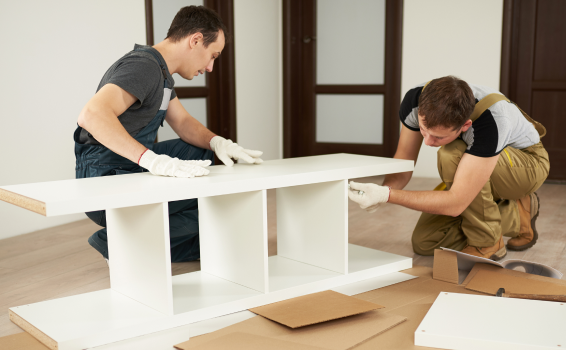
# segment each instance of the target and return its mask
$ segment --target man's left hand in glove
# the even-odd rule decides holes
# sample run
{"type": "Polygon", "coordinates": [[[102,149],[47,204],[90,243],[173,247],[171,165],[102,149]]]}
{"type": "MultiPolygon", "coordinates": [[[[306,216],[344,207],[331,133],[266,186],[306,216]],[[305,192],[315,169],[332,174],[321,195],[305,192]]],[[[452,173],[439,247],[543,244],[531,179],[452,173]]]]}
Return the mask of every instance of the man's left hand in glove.
{"type": "Polygon", "coordinates": [[[241,159],[248,163],[259,164],[264,161],[259,157],[264,153],[260,151],[245,149],[232,141],[219,136],[214,136],[210,141],[210,146],[212,151],[214,151],[218,158],[227,166],[233,166],[234,163],[232,159],[236,160],[241,159]]]}

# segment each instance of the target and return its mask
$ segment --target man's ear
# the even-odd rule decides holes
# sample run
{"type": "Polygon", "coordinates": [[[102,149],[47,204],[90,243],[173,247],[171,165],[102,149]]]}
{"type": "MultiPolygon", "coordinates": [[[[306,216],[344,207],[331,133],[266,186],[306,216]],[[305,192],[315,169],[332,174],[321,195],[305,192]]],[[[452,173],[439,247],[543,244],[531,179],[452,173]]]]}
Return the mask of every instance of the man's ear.
{"type": "Polygon", "coordinates": [[[193,34],[189,37],[189,47],[191,48],[195,48],[200,43],[202,46],[203,42],[203,37],[202,33],[198,32],[193,34]]]}
{"type": "Polygon", "coordinates": [[[472,122],[471,119],[468,119],[462,127],[461,132],[465,132],[466,131],[472,126],[472,122]]]}

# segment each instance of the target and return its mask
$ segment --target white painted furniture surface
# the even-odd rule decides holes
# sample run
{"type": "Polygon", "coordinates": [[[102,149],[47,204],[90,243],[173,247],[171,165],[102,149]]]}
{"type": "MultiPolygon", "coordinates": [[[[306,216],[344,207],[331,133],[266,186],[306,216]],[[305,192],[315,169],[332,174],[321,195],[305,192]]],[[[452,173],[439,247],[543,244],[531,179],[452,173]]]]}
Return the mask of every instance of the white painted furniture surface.
{"type": "Polygon", "coordinates": [[[464,350],[517,350],[562,349],[566,347],[566,305],[565,303],[475,295],[441,292],[438,297],[421,323],[415,333],[415,345],[445,349],[464,350]]]}
{"type": "Polygon", "coordinates": [[[359,246],[348,244],[348,218],[347,179],[413,170],[413,161],[345,154],[331,155],[268,161],[260,165],[237,164],[233,167],[212,166],[207,177],[183,179],[154,176],[147,173],[0,187],[5,190],[44,203],[47,216],[105,209],[107,213],[111,289],[11,308],[9,312],[24,320],[58,345],[59,350],[89,348],[189,324],[302,295],[330,289],[412,267],[412,259],[359,246]],[[167,202],[198,197],[201,253],[201,271],[171,277],[167,202]],[[278,256],[267,257],[267,216],[266,189],[277,189],[278,256]]]}

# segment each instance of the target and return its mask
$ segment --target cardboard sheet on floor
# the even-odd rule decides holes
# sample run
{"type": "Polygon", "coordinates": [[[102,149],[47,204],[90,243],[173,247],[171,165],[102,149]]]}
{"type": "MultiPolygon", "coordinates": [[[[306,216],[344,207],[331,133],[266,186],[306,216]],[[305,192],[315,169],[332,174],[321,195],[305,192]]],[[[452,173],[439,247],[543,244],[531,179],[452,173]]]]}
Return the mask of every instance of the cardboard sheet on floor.
{"type": "Polygon", "coordinates": [[[345,317],[359,314],[373,310],[383,308],[383,306],[375,303],[365,301],[333,291],[328,290],[322,292],[310,294],[274,303],[251,309],[250,311],[274,321],[292,328],[296,328],[345,317]]]}
{"type": "Polygon", "coordinates": [[[209,342],[193,348],[191,349],[200,350],[264,350],[268,349],[273,350],[325,350],[323,348],[276,339],[247,333],[235,332],[213,340],[209,342]]]}
{"type": "Polygon", "coordinates": [[[477,295],[469,295],[457,293],[447,293],[441,292],[421,323],[414,333],[415,339],[415,345],[445,349],[463,350],[472,349],[519,349],[523,350],[548,349],[560,349],[566,345],[566,332],[564,332],[564,321],[566,317],[566,308],[558,303],[532,300],[505,298],[477,295]],[[531,322],[526,321],[527,317],[531,322]]]}
{"type": "Polygon", "coordinates": [[[441,248],[442,250],[455,253],[457,255],[458,269],[465,271],[470,271],[476,263],[484,263],[498,266],[503,268],[512,270],[518,267],[525,269],[525,272],[532,274],[544,276],[559,279],[564,275],[559,271],[549,266],[543,264],[517,259],[510,259],[500,262],[492,261],[492,260],[471,255],[450,249],[446,248],[441,248]]]}
{"type": "Polygon", "coordinates": [[[498,288],[505,288],[505,292],[512,293],[536,294],[551,295],[566,295],[566,286],[558,283],[554,283],[555,279],[549,278],[545,281],[531,279],[503,274],[502,274],[497,271],[479,270],[466,286],[466,289],[477,291],[493,295],[496,295],[498,288]]]}
{"type": "Polygon", "coordinates": [[[481,263],[476,263],[461,285],[466,286],[473,277],[475,276],[478,271],[483,270],[494,271],[502,274],[540,281],[545,281],[562,285],[566,286],[566,280],[558,279],[551,278],[537,275],[530,274],[520,271],[516,270],[502,269],[499,267],[494,265],[481,263]]]}
{"type": "MultiPolygon", "coordinates": [[[[174,346],[179,350],[197,349],[209,349],[201,346],[221,338],[225,340],[225,336],[234,333],[246,333],[294,343],[323,348],[329,350],[347,350],[404,322],[406,317],[385,313],[380,310],[376,310],[344,318],[293,329],[259,316],[250,319],[212,333],[192,338],[188,341],[174,346]]],[[[271,346],[264,349],[272,349],[271,346]]]]}
{"type": "Polygon", "coordinates": [[[29,334],[25,332],[11,335],[0,338],[0,349],[5,350],[23,350],[21,349],[30,350],[49,350],[49,348],[37,340],[29,334]]]}

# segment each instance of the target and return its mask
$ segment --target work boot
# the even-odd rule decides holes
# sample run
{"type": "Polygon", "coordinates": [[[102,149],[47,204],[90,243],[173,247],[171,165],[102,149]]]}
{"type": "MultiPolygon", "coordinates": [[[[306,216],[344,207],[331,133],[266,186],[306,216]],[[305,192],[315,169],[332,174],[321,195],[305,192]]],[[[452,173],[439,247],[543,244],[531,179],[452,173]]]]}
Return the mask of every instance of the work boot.
{"type": "Polygon", "coordinates": [[[510,239],[507,243],[507,249],[515,251],[523,251],[533,246],[536,242],[538,238],[538,234],[535,227],[535,222],[539,214],[540,205],[537,193],[533,193],[517,200],[517,204],[520,216],[520,230],[518,236],[510,239]]]}
{"type": "Polygon", "coordinates": [[[507,253],[504,242],[502,236],[494,246],[488,247],[481,247],[467,246],[461,251],[464,253],[497,261],[504,258],[507,253]]]}

